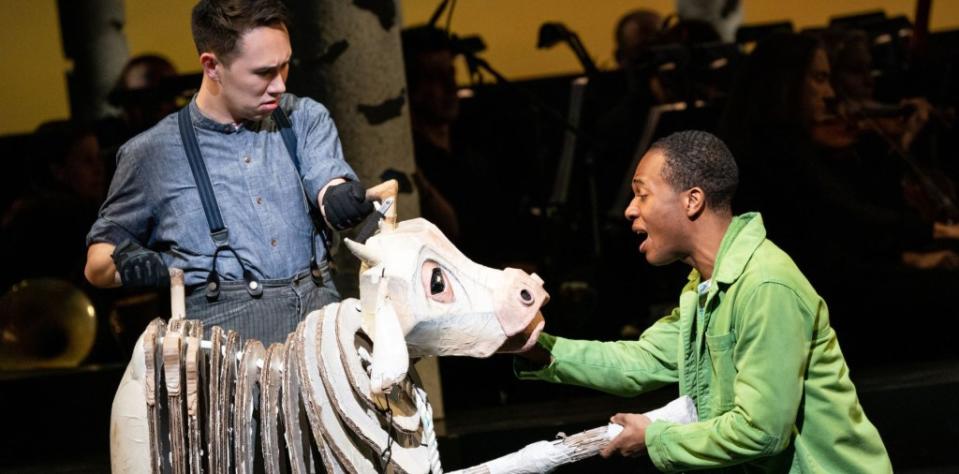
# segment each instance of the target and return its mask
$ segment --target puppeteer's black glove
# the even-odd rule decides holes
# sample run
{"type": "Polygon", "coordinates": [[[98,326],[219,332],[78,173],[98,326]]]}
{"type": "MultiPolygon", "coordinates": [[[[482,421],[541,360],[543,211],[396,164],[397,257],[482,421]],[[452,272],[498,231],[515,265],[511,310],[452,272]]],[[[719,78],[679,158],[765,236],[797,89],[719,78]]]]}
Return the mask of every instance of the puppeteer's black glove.
{"type": "Polygon", "coordinates": [[[339,230],[350,228],[362,222],[374,209],[373,203],[365,199],[365,189],[362,184],[357,181],[348,181],[330,187],[324,195],[323,202],[326,219],[334,229],[339,230]]]}
{"type": "Polygon", "coordinates": [[[131,240],[126,240],[117,246],[112,255],[116,268],[120,275],[122,286],[126,288],[157,288],[169,286],[170,280],[168,268],[159,254],[145,248],[131,240]]]}

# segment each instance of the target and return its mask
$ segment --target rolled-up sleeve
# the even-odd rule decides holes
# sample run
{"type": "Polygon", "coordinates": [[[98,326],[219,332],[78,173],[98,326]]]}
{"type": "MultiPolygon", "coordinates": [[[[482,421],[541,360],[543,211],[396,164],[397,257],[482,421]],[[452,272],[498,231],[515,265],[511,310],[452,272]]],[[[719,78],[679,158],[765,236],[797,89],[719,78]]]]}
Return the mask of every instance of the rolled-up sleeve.
{"type": "Polygon", "coordinates": [[[126,239],[134,239],[144,245],[149,243],[153,214],[150,204],[150,173],[138,166],[139,162],[126,146],[118,152],[117,168],[112,180],[108,194],[86,239],[87,246],[103,242],[117,245],[126,239]]]}
{"type": "Polygon", "coordinates": [[[343,178],[350,180],[358,180],[356,174],[345,160],[337,130],[328,110],[321,104],[311,99],[301,97],[290,115],[299,138],[298,152],[303,182],[309,196],[316,198],[323,187],[332,179],[343,178]]]}

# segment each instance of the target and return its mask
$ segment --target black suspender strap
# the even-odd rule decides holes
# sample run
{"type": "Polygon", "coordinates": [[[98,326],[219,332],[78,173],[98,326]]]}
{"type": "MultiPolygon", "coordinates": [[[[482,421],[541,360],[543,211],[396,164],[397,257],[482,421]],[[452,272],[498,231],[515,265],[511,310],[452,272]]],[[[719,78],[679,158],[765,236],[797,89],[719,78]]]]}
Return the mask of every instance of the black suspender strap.
{"type": "Polygon", "coordinates": [[[277,124],[285,145],[298,173],[302,177],[300,163],[297,151],[297,138],[290,121],[288,117],[281,107],[277,107],[272,114],[273,119],[277,124]]]}
{"type": "Polygon", "coordinates": [[[181,137],[192,173],[200,196],[204,212],[210,228],[210,234],[218,248],[229,246],[229,233],[223,222],[204,161],[201,154],[190,115],[189,104],[179,111],[178,122],[181,137]]]}
{"type": "MultiPolygon", "coordinates": [[[[302,173],[297,151],[297,138],[289,118],[280,106],[273,111],[272,116],[279,129],[285,145],[302,182],[302,173]]],[[[304,192],[306,196],[308,209],[314,224],[313,235],[319,234],[325,247],[327,258],[330,254],[330,243],[325,230],[326,226],[314,202],[315,197],[310,197],[304,186],[304,192]]],[[[316,258],[316,249],[311,238],[311,277],[316,285],[323,286],[323,275],[316,258]]]]}
{"type": "Polygon", "coordinates": [[[217,247],[214,253],[212,268],[207,279],[207,297],[212,300],[218,298],[220,282],[216,268],[216,260],[220,251],[227,250],[231,252],[240,264],[247,287],[247,291],[254,297],[262,295],[262,287],[234,250],[229,246],[229,232],[223,222],[205,163],[202,157],[190,114],[190,104],[180,110],[178,114],[178,124],[181,138],[200,197],[203,208],[210,230],[210,235],[217,247]]]}

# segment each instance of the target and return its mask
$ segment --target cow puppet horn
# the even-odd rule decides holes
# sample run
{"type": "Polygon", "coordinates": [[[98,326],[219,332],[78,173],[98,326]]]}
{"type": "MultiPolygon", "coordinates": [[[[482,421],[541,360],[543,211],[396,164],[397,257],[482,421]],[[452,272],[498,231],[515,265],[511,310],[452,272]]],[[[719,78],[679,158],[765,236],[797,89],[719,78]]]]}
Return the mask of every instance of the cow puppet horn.
{"type": "Polygon", "coordinates": [[[370,267],[375,266],[382,260],[378,252],[368,245],[362,244],[346,238],[344,241],[349,249],[355,256],[363,261],[370,267]]]}

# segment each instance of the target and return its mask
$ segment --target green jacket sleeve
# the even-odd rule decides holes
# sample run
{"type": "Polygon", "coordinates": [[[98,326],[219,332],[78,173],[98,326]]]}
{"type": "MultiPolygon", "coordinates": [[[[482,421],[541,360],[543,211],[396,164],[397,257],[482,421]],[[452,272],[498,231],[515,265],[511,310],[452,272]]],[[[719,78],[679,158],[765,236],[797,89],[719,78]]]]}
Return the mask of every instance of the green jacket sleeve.
{"type": "MultiPolygon", "coordinates": [[[[779,283],[767,282],[758,286],[742,308],[737,308],[736,326],[733,331],[737,340],[727,348],[711,349],[712,363],[721,365],[728,359],[728,374],[718,373],[717,377],[733,377],[731,407],[719,416],[688,425],[680,425],[659,421],[650,425],[646,432],[647,448],[653,462],[660,470],[669,471],[722,467],[777,453],[789,446],[802,394],[802,382],[809,350],[812,330],[810,313],[793,290],[779,283]]],[[[721,380],[712,382],[713,389],[721,390],[721,380]]],[[[711,396],[723,396],[714,392],[711,396]]]]}
{"type": "Polygon", "coordinates": [[[520,364],[514,365],[518,377],[587,387],[622,396],[631,396],[678,381],[677,364],[679,345],[679,308],[669,315],[659,320],[645,331],[637,341],[626,341],[608,342],[571,340],[546,334],[540,336],[538,343],[552,354],[552,363],[540,370],[523,370],[520,364]]]}

